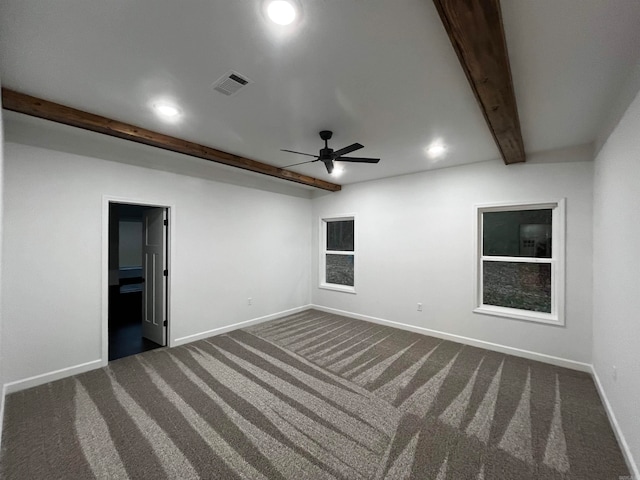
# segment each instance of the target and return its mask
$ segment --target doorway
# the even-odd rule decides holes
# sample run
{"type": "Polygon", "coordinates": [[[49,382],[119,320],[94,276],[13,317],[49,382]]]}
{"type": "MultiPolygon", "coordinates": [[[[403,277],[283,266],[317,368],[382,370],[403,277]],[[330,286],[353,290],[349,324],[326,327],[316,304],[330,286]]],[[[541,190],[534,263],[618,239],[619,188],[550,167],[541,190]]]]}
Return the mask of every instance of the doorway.
{"type": "Polygon", "coordinates": [[[164,207],[113,202],[109,202],[108,253],[109,277],[108,304],[108,357],[109,361],[161,347],[167,345],[168,303],[168,243],[169,209],[164,207]]]}

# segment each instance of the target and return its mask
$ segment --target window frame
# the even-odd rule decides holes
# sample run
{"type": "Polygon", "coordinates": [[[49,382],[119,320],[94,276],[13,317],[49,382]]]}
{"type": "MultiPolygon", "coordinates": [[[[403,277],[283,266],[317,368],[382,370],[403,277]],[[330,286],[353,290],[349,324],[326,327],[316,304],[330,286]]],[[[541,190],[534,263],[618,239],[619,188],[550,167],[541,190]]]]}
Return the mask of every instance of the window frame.
{"type": "Polygon", "coordinates": [[[555,201],[538,201],[532,202],[483,204],[475,206],[475,284],[474,307],[473,312],[488,315],[560,326],[565,326],[565,254],[566,242],[565,204],[567,200],[563,198],[555,201]],[[483,212],[493,212],[527,210],[536,210],[539,209],[552,209],[552,258],[501,256],[483,256],[483,212]],[[483,304],[483,292],[484,284],[483,267],[485,261],[497,261],[513,263],[543,263],[551,265],[551,309],[550,313],[483,304]]]}
{"type": "Polygon", "coordinates": [[[338,215],[324,216],[320,218],[320,226],[319,230],[320,236],[320,246],[319,250],[320,254],[319,263],[319,288],[329,290],[347,293],[356,294],[356,284],[358,260],[357,262],[358,237],[356,223],[356,214],[342,214],[338,215]],[[326,254],[349,255],[353,256],[354,266],[354,285],[350,286],[330,283],[326,281],[326,254]],[[327,250],[327,225],[329,222],[344,221],[350,220],[354,221],[354,247],[353,251],[341,251],[327,250]]]}

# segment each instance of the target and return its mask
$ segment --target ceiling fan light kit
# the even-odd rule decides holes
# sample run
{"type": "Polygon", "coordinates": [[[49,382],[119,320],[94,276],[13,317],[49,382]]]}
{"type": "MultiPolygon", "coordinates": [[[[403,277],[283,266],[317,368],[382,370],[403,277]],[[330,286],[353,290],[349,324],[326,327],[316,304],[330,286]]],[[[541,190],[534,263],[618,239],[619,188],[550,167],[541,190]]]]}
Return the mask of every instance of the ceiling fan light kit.
{"type": "Polygon", "coordinates": [[[282,149],[281,151],[314,157],[316,159],[286,166],[282,168],[288,168],[299,165],[321,161],[324,163],[328,173],[331,174],[334,170],[334,161],[357,163],[370,163],[374,164],[379,162],[380,158],[354,157],[343,157],[345,155],[365,147],[362,144],[356,143],[335,151],[328,147],[328,141],[332,138],[333,132],[328,130],[324,130],[319,133],[320,138],[325,142],[325,146],[319,150],[319,155],[314,155],[306,153],[282,149]]]}

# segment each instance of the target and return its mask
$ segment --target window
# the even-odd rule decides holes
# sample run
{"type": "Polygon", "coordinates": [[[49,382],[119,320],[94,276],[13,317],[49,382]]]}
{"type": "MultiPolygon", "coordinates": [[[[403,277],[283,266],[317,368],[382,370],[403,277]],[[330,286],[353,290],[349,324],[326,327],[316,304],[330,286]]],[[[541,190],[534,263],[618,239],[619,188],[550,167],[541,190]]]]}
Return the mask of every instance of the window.
{"type": "Polygon", "coordinates": [[[328,218],[322,218],[321,223],[320,287],[340,291],[355,293],[355,266],[356,262],[355,247],[355,219],[353,215],[328,218]]]}
{"type": "Polygon", "coordinates": [[[560,325],[564,325],[564,199],[558,202],[508,205],[477,206],[477,213],[477,295],[475,312],[560,325]]]}

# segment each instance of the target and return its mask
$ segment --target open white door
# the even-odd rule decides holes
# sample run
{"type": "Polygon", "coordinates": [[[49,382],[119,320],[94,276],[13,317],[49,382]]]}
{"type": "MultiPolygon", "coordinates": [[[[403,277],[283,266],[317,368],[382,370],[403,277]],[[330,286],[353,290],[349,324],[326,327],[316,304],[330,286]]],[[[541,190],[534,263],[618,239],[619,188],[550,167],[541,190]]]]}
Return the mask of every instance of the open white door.
{"type": "Polygon", "coordinates": [[[150,208],[143,213],[143,276],[144,280],[143,297],[143,316],[142,333],[144,337],[162,346],[166,345],[166,327],[165,323],[166,317],[167,267],[166,252],[167,212],[165,208],[150,208]]]}

